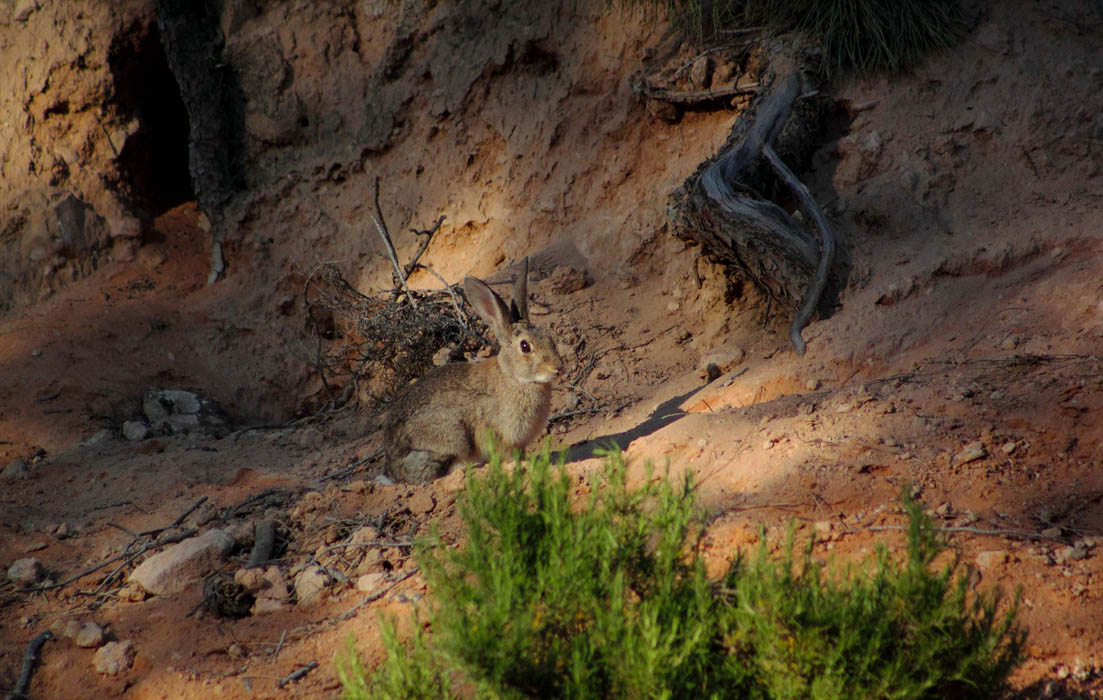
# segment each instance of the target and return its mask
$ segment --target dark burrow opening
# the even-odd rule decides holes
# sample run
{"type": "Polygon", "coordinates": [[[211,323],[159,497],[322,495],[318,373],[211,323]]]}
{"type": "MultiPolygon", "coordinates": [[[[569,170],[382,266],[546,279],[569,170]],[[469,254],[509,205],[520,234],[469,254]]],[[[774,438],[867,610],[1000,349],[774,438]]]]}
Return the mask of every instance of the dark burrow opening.
{"type": "Polygon", "coordinates": [[[125,144],[113,144],[118,149],[118,182],[114,183],[135,208],[151,218],[175,206],[193,199],[195,195],[189,169],[189,123],[187,110],[181,98],[178,84],[171,71],[160,40],[156,22],[139,23],[119,36],[109,49],[108,61],[114,78],[115,103],[121,113],[137,120],[137,130],[126,139],[125,144]]]}

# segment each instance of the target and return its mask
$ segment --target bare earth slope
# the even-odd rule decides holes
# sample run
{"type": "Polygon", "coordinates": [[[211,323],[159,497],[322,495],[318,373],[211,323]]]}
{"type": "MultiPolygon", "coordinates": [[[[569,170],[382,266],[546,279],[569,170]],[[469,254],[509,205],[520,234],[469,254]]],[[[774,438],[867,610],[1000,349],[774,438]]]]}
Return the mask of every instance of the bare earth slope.
{"type": "MultiPolygon", "coordinates": [[[[662,31],[635,18],[547,12],[516,45],[504,40],[489,69],[464,78],[472,88],[458,97],[437,86],[409,95],[395,143],[376,152],[303,165],[289,181],[260,182],[228,247],[229,279],[207,287],[207,241],[191,204],[162,216],[131,262],[113,261],[0,324],[0,467],[23,458],[28,472],[0,484],[0,565],[36,556],[56,582],[122,553],[137,533],[169,525],[205,496],[182,525],[236,531],[269,516],[289,533],[277,569],[287,583],[314,562],[334,572],[322,595],[234,621],[193,614],[203,583],[194,580],[181,592],[146,598],[116,583],[97,589],[118,562],[60,588],[31,596],[0,583],[0,689],[13,687],[27,641],[59,620],[93,621],[137,649],[132,668],[113,676],[92,669],[93,651],[65,639],[48,642],[29,692],[35,697],[283,697],[277,681],[312,660],[320,665],[290,688],[296,695],[339,696],[333,658],[351,634],[370,664],[380,660],[378,613],[410,614],[426,591],[404,544],[434,521],[453,534],[463,471],[429,486],[379,485],[377,460],[325,481],[373,452],[380,439],[351,411],[290,423],[321,391],[309,369],[315,342],[302,307],[303,282],[318,263],[334,259],[362,290],[390,283],[366,220],[375,174],[384,178],[382,203],[396,232],[449,216],[423,260],[453,282],[468,272],[485,275],[553,243],[553,259],[570,243],[586,258],[594,283],[571,293],[552,278],[532,284],[539,318],[562,339],[570,379],[554,395],[551,444],[573,449],[569,468],[582,476],[598,467],[586,446],[615,440],[641,469],[647,459],[695,472],[712,519],[706,553],[717,567],[756,539],[759,525],[779,534],[793,521],[822,538],[816,556],[845,558],[899,543],[897,497],[908,486],[927,504],[975,573],[976,587],[1021,588],[1030,657],[1014,681],[1025,697],[1060,697],[1103,692],[1103,93],[1103,21],[1087,2],[993,3],[962,47],[933,57],[908,75],[838,87],[834,129],[805,176],[840,232],[852,272],[834,316],[809,324],[805,358],[790,353],[782,319],[749,287],[729,289],[716,269],[665,232],[664,199],[728,134],[734,113],[687,113],[677,125],[655,120],[632,97],[628,79],[662,31]],[[195,434],[127,440],[120,433],[149,387],[184,389],[220,400],[236,431],[220,438],[195,434]],[[698,370],[707,358],[721,358],[722,374],[708,383],[698,370]],[[349,539],[386,545],[345,547],[349,539]]],[[[413,73],[442,59],[438,31],[463,25],[438,7],[417,36],[406,64],[413,73]]],[[[394,34],[379,17],[360,25],[363,52],[382,60],[394,34]]],[[[405,259],[417,242],[403,232],[398,244],[405,259]]],[[[303,36],[299,61],[318,40],[303,36]]],[[[246,553],[221,568],[240,568],[246,553]]]]}

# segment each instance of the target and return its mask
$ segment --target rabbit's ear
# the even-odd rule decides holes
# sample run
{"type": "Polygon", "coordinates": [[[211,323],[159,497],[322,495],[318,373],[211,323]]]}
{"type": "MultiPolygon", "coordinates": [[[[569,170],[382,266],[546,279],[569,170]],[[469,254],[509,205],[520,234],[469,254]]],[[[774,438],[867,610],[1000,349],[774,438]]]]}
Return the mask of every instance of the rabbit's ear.
{"type": "Polygon", "coordinates": [[[510,311],[514,321],[528,321],[528,302],[527,283],[529,259],[527,255],[521,262],[520,269],[514,282],[513,291],[513,296],[510,308],[510,311]]]}
{"type": "Polygon", "coordinates": [[[466,296],[482,319],[488,323],[492,331],[499,340],[507,342],[511,336],[511,325],[510,310],[499,296],[486,284],[474,277],[468,276],[464,278],[464,288],[466,296]]]}

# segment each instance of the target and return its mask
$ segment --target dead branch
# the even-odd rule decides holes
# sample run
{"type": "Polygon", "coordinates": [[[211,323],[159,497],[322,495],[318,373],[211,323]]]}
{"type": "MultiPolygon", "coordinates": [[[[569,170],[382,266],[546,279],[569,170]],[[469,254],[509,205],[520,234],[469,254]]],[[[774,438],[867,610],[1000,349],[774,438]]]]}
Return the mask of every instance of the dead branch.
{"type": "Polygon", "coordinates": [[[820,256],[815,275],[809,285],[804,302],[790,325],[790,338],[797,355],[804,355],[806,347],[800,332],[815,312],[827,282],[835,251],[835,240],[825,215],[806,187],[789,169],[769,144],[764,144],[763,153],[779,177],[787,184],[797,197],[804,209],[813,220],[821,235],[821,243],[820,256]]]}
{"type": "Polygon", "coordinates": [[[57,583],[15,590],[19,593],[31,593],[42,592],[62,587],[103,568],[114,562],[126,559],[125,563],[129,563],[149,550],[162,546],[179,542],[195,534],[196,530],[190,528],[179,533],[162,537],[145,545],[131,553],[125,552],[115,556],[69,577],[57,583]]]}
{"type": "Polygon", "coordinates": [[[29,644],[23,657],[20,675],[16,684],[9,695],[7,700],[24,700],[30,697],[27,694],[33,673],[41,648],[54,635],[48,630],[44,630],[34,637],[29,644]]]}
{"type": "MultiPolygon", "coordinates": [[[[779,143],[794,114],[803,88],[800,73],[795,70],[774,81],[773,89],[756,104],[753,119],[738,119],[727,143],[710,163],[703,164],[672,197],[668,215],[674,221],[675,235],[701,244],[707,254],[722,263],[739,269],[766,293],[769,298],[797,308],[789,333],[796,353],[803,354],[806,346],[799,333],[820,303],[834,261],[835,241],[825,216],[808,191],[778,153],[786,149],[779,143]],[[820,244],[785,210],[762,194],[775,184],[766,175],[770,172],[792,192],[819,231],[820,244]],[[761,166],[764,160],[769,169],[764,172],[761,166]]],[[[811,131],[802,120],[799,128],[811,131]]]]}
{"type": "Polygon", "coordinates": [[[383,454],[383,448],[378,448],[365,457],[344,468],[332,473],[321,477],[319,481],[325,481],[340,478],[346,475],[354,472],[363,465],[375,459],[383,454]]]}
{"type": "Polygon", "coordinates": [[[318,662],[312,661],[305,666],[295,671],[278,681],[277,687],[281,689],[290,683],[301,678],[314,669],[318,667],[318,662]]]}
{"type": "Polygon", "coordinates": [[[665,88],[654,87],[642,82],[633,85],[633,90],[638,94],[647,98],[682,106],[696,106],[739,95],[756,94],[760,88],[759,83],[743,87],[734,86],[712,90],[696,91],[676,91],[665,88]]]}
{"type": "Polygon", "coordinates": [[[376,212],[372,215],[372,219],[381,238],[392,265],[396,284],[401,287],[411,305],[416,309],[417,303],[406,283],[406,278],[399,263],[396,250],[386,226],[379,200],[380,179],[377,175],[375,182],[374,193],[374,201],[376,212]]]}
{"type": "Polygon", "coordinates": [[[269,519],[262,521],[255,526],[254,544],[244,568],[249,569],[258,567],[266,563],[271,557],[275,545],[276,527],[276,521],[269,519]]]}
{"type": "MultiPolygon", "coordinates": [[[[939,532],[950,533],[962,533],[1014,539],[1022,539],[1066,543],[1063,537],[1046,535],[1025,530],[1013,529],[990,529],[962,526],[946,526],[934,528],[939,532]]],[[[870,525],[863,529],[871,531],[884,531],[907,530],[908,526],[896,525],[870,525]]],[[[846,529],[843,533],[852,534],[862,531],[857,529],[846,529]]]]}
{"type": "Polygon", "coordinates": [[[430,229],[423,230],[419,230],[411,228],[410,231],[416,235],[424,236],[417,250],[410,260],[404,267],[404,272],[407,278],[418,266],[418,262],[421,256],[428,247],[434,234],[438,231],[445,219],[445,215],[441,215],[430,229]]]}

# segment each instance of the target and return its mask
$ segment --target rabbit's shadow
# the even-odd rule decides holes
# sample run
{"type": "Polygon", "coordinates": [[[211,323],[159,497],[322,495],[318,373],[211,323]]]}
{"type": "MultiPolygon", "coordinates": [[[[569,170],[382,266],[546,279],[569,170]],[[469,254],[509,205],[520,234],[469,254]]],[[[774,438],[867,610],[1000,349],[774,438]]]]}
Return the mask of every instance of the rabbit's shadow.
{"type": "Polygon", "coordinates": [[[612,448],[626,450],[634,440],[649,435],[687,415],[679,406],[707,386],[706,383],[691,390],[684,394],[673,397],[659,404],[647,418],[631,429],[618,433],[601,436],[572,445],[566,451],[566,462],[571,463],[595,457],[597,451],[612,448]]]}

